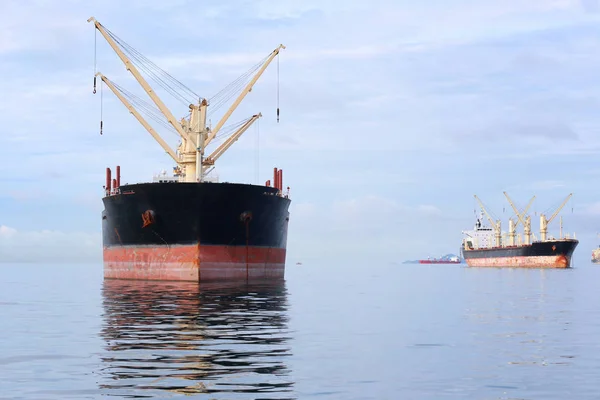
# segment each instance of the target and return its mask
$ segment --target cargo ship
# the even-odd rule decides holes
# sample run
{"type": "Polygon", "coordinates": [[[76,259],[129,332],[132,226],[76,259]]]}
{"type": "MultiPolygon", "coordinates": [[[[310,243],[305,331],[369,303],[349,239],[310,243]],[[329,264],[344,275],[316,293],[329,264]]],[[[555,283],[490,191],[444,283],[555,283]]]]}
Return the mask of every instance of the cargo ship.
{"type": "Polygon", "coordinates": [[[91,17],[88,21],[94,23],[96,33],[101,34],[156,106],[150,104],[122,88],[99,72],[94,75],[94,93],[96,93],[96,77],[100,78],[100,85],[106,85],[174,161],[173,174],[169,175],[164,171],[149,182],[121,184],[121,168],[117,165],[114,177],[110,168],[106,168],[102,217],[104,279],[124,279],[186,281],[280,280],[284,278],[290,203],[289,187],[284,191],[282,170],[274,167],[272,180],[267,180],[264,185],[220,182],[211,173],[218,158],[262,115],[258,113],[234,126],[231,135],[209,154],[204,150],[226,130],[224,125],[267,67],[285,46],[280,45],[252,69],[209,100],[197,95],[91,17]],[[137,68],[143,71],[159,85],[189,107],[188,115],[178,121],[137,68]],[[238,92],[237,98],[214,127],[207,126],[207,115],[209,104],[221,105],[238,92]],[[148,122],[142,112],[179,136],[179,146],[175,152],[148,122]]]}
{"type": "Polygon", "coordinates": [[[534,196],[524,211],[519,211],[506,192],[503,192],[517,216],[517,220],[509,219],[509,229],[507,234],[503,234],[501,230],[501,221],[493,219],[477,196],[475,196],[481,207],[481,213],[477,219],[473,230],[465,231],[461,249],[462,256],[469,267],[514,267],[537,268],[571,268],[572,255],[579,242],[575,237],[563,236],[561,218],[561,232],[559,238],[548,237],[548,225],[558,214],[572,195],[571,193],[548,219],[544,214],[540,214],[540,240],[532,239],[531,224],[531,217],[526,214],[529,207],[535,198],[534,196]],[[524,235],[515,233],[519,221],[523,225],[524,235]],[[491,226],[485,226],[484,221],[484,215],[489,221],[491,226]]]}

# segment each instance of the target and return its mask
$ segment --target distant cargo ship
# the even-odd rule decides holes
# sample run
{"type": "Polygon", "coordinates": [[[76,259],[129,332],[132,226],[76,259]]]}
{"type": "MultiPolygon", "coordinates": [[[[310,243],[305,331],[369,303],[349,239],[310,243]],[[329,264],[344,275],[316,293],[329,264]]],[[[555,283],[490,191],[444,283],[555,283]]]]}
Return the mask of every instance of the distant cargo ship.
{"type": "Polygon", "coordinates": [[[572,195],[571,193],[548,220],[544,214],[540,214],[540,240],[531,240],[531,219],[526,214],[527,210],[535,198],[534,196],[524,211],[520,212],[504,191],[505,195],[518,218],[516,222],[509,218],[509,230],[507,238],[502,234],[500,221],[494,222],[477,196],[475,196],[481,207],[482,212],[475,225],[474,230],[462,232],[467,236],[463,239],[461,250],[463,258],[469,267],[521,267],[544,268],[570,268],[572,255],[579,242],[575,237],[571,238],[562,235],[562,220],[560,239],[548,238],[547,231],[548,224],[556,217],[572,195]],[[515,233],[519,221],[524,225],[524,242],[520,235],[515,233]],[[482,222],[485,214],[493,227],[484,226],[482,222]]]}

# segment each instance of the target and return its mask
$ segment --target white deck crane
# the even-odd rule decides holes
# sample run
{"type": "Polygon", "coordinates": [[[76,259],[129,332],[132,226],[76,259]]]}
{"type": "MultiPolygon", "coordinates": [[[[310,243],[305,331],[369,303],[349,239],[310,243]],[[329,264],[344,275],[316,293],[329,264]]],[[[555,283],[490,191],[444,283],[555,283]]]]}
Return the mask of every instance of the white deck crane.
{"type": "Polygon", "coordinates": [[[500,220],[496,221],[494,221],[487,211],[482,202],[477,196],[478,195],[474,195],[475,198],[478,202],[482,210],[488,219],[494,230],[495,237],[496,247],[500,247],[502,245],[501,240],[501,222],[500,220]]]}
{"type": "Polygon", "coordinates": [[[87,22],[93,22],[96,28],[103,36],[144,90],[156,105],[160,111],[181,138],[178,154],[174,151],[170,147],[119,91],[111,81],[100,73],[95,73],[114,93],[143,126],[173,159],[182,170],[183,182],[203,182],[206,171],[262,114],[255,114],[235,132],[214,152],[205,161],[204,156],[205,149],[249,92],[271,62],[285,46],[279,45],[269,56],[224,115],[213,130],[207,127],[206,120],[208,103],[207,99],[198,99],[198,104],[190,104],[189,108],[191,112],[189,119],[182,118],[179,122],[142,76],[138,70],[103,26],[94,17],[90,17],[87,22]]]}
{"type": "Polygon", "coordinates": [[[510,245],[514,247],[515,243],[516,229],[520,221],[523,224],[524,228],[525,244],[531,244],[531,220],[530,216],[526,215],[536,196],[532,197],[528,204],[522,212],[519,211],[513,202],[508,195],[507,192],[503,192],[508,201],[515,213],[517,217],[517,221],[515,222],[511,219],[509,219],[509,231],[510,245]]]}
{"type": "Polygon", "coordinates": [[[546,241],[547,237],[547,232],[548,224],[556,217],[563,207],[567,204],[568,200],[572,197],[572,193],[570,193],[562,203],[555,211],[549,219],[546,219],[545,215],[544,214],[540,214],[540,230],[541,242],[546,241]]]}

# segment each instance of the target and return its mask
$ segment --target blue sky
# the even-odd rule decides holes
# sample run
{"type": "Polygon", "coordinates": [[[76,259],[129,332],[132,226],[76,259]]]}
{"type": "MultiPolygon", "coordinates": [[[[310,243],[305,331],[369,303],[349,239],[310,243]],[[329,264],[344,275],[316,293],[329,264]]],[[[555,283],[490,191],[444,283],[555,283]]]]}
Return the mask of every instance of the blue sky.
{"type": "MultiPolygon", "coordinates": [[[[106,87],[103,96],[104,135],[99,136],[100,94],[92,95],[94,64],[94,28],[86,20],[91,16],[202,96],[212,96],[282,43],[288,47],[280,54],[280,124],[276,123],[276,63],[272,64],[229,121],[234,123],[260,111],[264,116],[219,160],[217,170],[221,180],[258,183],[270,178],[274,165],[284,170],[284,184],[291,186],[292,202],[288,249],[289,261],[389,262],[458,252],[462,230],[472,228],[476,193],[506,225],[511,210],[502,193],[505,189],[521,207],[535,194],[534,211],[540,212],[556,205],[572,191],[575,197],[562,212],[566,231],[575,232],[581,241],[575,257],[587,260],[600,232],[600,195],[594,186],[600,175],[600,7],[596,0],[465,1],[459,0],[345,2],[341,1],[129,1],[4,1],[0,6],[0,160],[0,260],[92,261],[101,259],[100,218],[104,168],[121,164],[123,183],[150,180],[153,173],[172,167],[170,159],[106,87]]],[[[102,37],[97,35],[97,70],[142,97],[138,85],[102,37]]],[[[162,97],[178,118],[188,111],[169,97],[162,97]]],[[[161,134],[175,147],[177,137],[162,129],[161,134]]],[[[549,228],[558,232],[558,217],[549,228]]],[[[539,221],[533,216],[533,228],[537,232],[539,221]]]]}

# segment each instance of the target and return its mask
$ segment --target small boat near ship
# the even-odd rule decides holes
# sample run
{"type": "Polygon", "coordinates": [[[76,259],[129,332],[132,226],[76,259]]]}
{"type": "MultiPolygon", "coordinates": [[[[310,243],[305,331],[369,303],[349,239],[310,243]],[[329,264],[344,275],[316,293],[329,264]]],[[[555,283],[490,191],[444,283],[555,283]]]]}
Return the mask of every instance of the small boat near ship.
{"type": "Polygon", "coordinates": [[[595,264],[599,264],[600,262],[600,247],[597,248],[593,250],[592,249],[592,253],[591,262],[595,264]]]}
{"type": "Polygon", "coordinates": [[[430,259],[429,257],[426,259],[422,259],[418,260],[419,265],[420,264],[461,264],[461,260],[458,256],[452,255],[445,255],[447,256],[443,256],[438,259],[434,258],[435,259],[430,259]]]}
{"type": "Polygon", "coordinates": [[[591,262],[594,264],[600,264],[600,246],[598,246],[598,247],[592,250],[591,257],[591,262]]]}
{"type": "Polygon", "coordinates": [[[473,230],[463,231],[464,237],[462,242],[461,251],[463,258],[469,267],[518,267],[541,268],[570,268],[572,256],[579,242],[574,236],[562,235],[562,217],[561,221],[561,232],[559,238],[548,237],[548,225],[557,215],[571,197],[571,193],[548,219],[543,213],[540,217],[540,240],[532,239],[531,224],[531,218],[525,214],[535,198],[535,196],[531,199],[529,204],[523,212],[519,211],[506,192],[503,192],[517,216],[517,222],[509,218],[509,229],[508,234],[503,234],[501,230],[501,222],[493,219],[477,196],[475,198],[481,207],[481,213],[476,222],[473,230]],[[523,235],[515,233],[519,222],[523,223],[524,231],[523,235]],[[491,226],[483,225],[484,215],[489,221],[491,226]]]}

